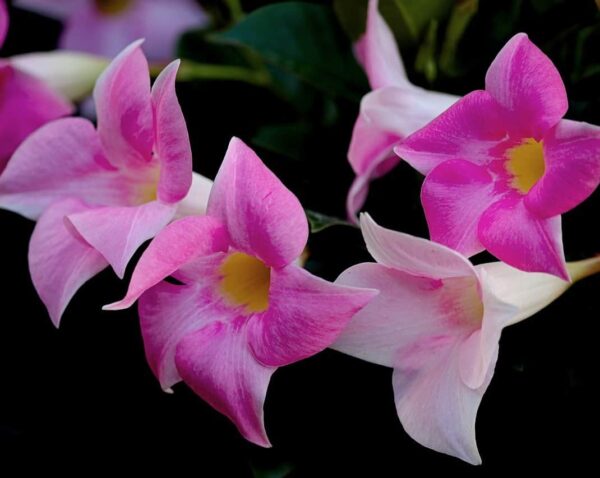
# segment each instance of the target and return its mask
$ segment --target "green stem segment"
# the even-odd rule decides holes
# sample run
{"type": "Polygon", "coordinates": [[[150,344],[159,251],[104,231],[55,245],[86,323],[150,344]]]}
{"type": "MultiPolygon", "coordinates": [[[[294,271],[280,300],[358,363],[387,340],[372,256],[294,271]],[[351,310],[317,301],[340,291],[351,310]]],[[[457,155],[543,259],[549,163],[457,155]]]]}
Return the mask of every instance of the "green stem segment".
{"type": "Polygon", "coordinates": [[[590,276],[600,272],[600,255],[595,257],[591,258],[574,262],[567,263],[567,267],[571,276],[573,283],[590,276]]]}
{"type": "MultiPolygon", "coordinates": [[[[222,80],[239,81],[244,82],[258,86],[268,86],[270,83],[270,77],[267,71],[259,70],[259,71],[243,67],[226,65],[219,65],[199,63],[188,60],[183,60],[179,69],[178,76],[178,81],[205,80],[222,80]]],[[[161,64],[154,64],[150,66],[152,76],[157,76],[160,71],[165,67],[161,64]]]]}
{"type": "Polygon", "coordinates": [[[240,0],[225,0],[225,4],[226,3],[229,10],[232,22],[234,24],[240,21],[244,17],[244,13],[241,5],[240,0]]]}

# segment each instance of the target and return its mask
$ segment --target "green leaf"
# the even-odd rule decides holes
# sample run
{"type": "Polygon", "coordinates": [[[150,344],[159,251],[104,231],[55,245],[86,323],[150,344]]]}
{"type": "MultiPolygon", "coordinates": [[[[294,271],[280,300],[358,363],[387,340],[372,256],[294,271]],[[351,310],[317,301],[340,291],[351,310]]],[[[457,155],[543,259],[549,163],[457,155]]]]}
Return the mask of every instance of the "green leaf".
{"type": "Polygon", "coordinates": [[[293,123],[268,125],[260,127],[257,132],[252,138],[252,141],[255,145],[269,150],[280,155],[286,156],[295,160],[300,160],[303,156],[305,146],[314,132],[314,128],[310,124],[298,122],[293,123]]]}
{"type": "Polygon", "coordinates": [[[437,75],[436,49],[438,24],[437,20],[432,20],[430,24],[424,41],[419,49],[415,62],[415,70],[423,74],[428,82],[431,84],[436,80],[437,75]]]}
{"type": "Polygon", "coordinates": [[[450,77],[456,77],[463,73],[458,64],[456,56],[458,47],[466,29],[477,12],[479,7],[479,0],[463,0],[454,6],[446,31],[445,38],[440,55],[439,64],[440,68],[444,74],[450,77]]]}
{"type": "Polygon", "coordinates": [[[317,88],[331,95],[358,101],[368,89],[366,78],[354,58],[351,45],[336,19],[332,9],[324,6],[297,2],[285,2],[264,7],[254,11],[231,29],[213,36],[214,41],[235,45],[245,46],[251,49],[266,62],[296,75],[317,88]]]}
{"type": "Polygon", "coordinates": [[[330,227],[337,226],[344,226],[357,227],[349,222],[341,219],[323,214],[310,210],[305,210],[309,223],[311,233],[317,233],[322,231],[330,227]]]}
{"type": "Polygon", "coordinates": [[[367,10],[368,6],[368,0],[334,0],[333,5],[334,10],[340,23],[353,42],[356,42],[365,31],[367,10]]]}

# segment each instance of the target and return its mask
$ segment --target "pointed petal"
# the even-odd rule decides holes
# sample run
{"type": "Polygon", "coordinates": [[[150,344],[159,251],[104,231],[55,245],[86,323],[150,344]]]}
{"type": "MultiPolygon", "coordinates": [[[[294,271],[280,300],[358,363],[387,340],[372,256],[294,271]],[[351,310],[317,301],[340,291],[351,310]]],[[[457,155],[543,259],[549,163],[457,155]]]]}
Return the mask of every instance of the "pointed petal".
{"type": "Polygon", "coordinates": [[[223,225],[216,219],[206,216],[190,216],[173,222],[160,231],[144,252],[137,264],[132,276],[126,296],[121,301],[105,306],[104,310],[118,310],[130,307],[144,292],[174,273],[184,265],[198,258],[218,252],[226,252],[229,245],[229,239],[223,225]]]}
{"type": "Polygon", "coordinates": [[[0,62],[0,82],[2,90],[2,95],[0,101],[0,173],[16,149],[29,135],[41,126],[60,117],[70,115],[73,111],[73,107],[69,102],[38,79],[11,66],[4,62],[0,62]]]}
{"type": "Polygon", "coordinates": [[[293,264],[285,268],[272,270],[269,294],[269,307],[267,312],[250,320],[248,327],[248,339],[258,360],[265,365],[276,366],[286,365],[314,355],[332,344],[354,314],[366,305],[378,293],[373,290],[366,290],[336,285],[317,277],[293,264]]]}
{"type": "Polygon", "coordinates": [[[596,188],[600,182],[600,127],[586,123],[567,120],[563,120],[545,136],[543,141],[545,168],[544,176],[534,185],[525,198],[525,203],[528,209],[542,217],[549,217],[561,214],[570,210],[589,197],[596,188]]]}
{"type": "Polygon", "coordinates": [[[111,63],[99,78],[94,89],[94,97],[98,121],[98,132],[108,158],[113,165],[119,167],[133,167],[143,165],[151,160],[154,138],[150,86],[150,78],[147,60],[141,51],[141,40],[133,43],[123,50],[111,63]]]}
{"type": "Polygon", "coordinates": [[[356,56],[366,72],[370,85],[373,90],[387,86],[409,84],[399,51],[393,34],[378,10],[378,0],[369,0],[366,24],[366,30],[364,34],[355,45],[356,56]]]}
{"type": "Polygon", "coordinates": [[[45,15],[59,19],[61,19],[69,15],[73,9],[78,7],[88,0],[62,0],[58,1],[38,0],[13,0],[14,5],[20,8],[33,11],[45,15]]]}
{"type": "Polygon", "coordinates": [[[160,200],[169,203],[180,201],[187,195],[192,183],[192,153],[185,121],[175,91],[175,82],[180,60],[175,60],[163,70],[157,78],[152,88],[152,101],[155,125],[155,151],[161,166],[158,190],[158,196],[160,200]]]}
{"type": "Polygon", "coordinates": [[[476,415],[484,393],[491,381],[497,353],[482,386],[476,389],[470,388],[461,381],[459,362],[458,344],[451,346],[442,346],[427,351],[428,361],[419,367],[401,364],[394,370],[393,383],[397,412],[405,431],[420,444],[436,451],[454,456],[472,464],[481,464],[481,460],[477,447],[475,433],[476,415]]]}
{"type": "Polygon", "coordinates": [[[177,368],[182,378],[195,392],[212,406],[232,420],[246,439],[260,446],[271,447],[265,430],[263,407],[270,378],[275,368],[262,365],[254,357],[247,340],[244,321],[235,321],[231,323],[216,322],[192,333],[183,338],[177,347],[176,358],[177,368]]]}
{"type": "Polygon", "coordinates": [[[35,131],[16,151],[0,179],[0,207],[11,210],[32,219],[37,218],[46,207],[54,201],[68,197],[77,197],[89,204],[100,204],[105,205],[126,204],[130,202],[132,193],[131,184],[107,163],[97,134],[92,124],[87,120],[80,118],[65,118],[50,123],[35,131]]]}
{"type": "Polygon", "coordinates": [[[181,380],[175,364],[175,356],[177,344],[184,336],[217,320],[226,320],[232,314],[223,308],[218,308],[215,304],[213,291],[214,283],[219,280],[219,268],[223,259],[223,254],[216,254],[201,259],[196,265],[198,270],[202,272],[193,283],[181,285],[161,282],[148,290],[139,298],[138,307],[141,328],[147,361],[163,389],[167,390],[181,380]]]}
{"type": "Polygon", "coordinates": [[[137,249],[146,241],[153,237],[171,221],[175,213],[175,206],[164,205],[156,200],[139,206],[125,207],[100,207],[69,215],[68,219],[85,240],[103,255],[113,268],[119,278],[123,277],[127,264],[137,249]]]}
{"type": "Polygon", "coordinates": [[[547,130],[559,122],[568,109],[568,102],[565,88],[559,73],[549,58],[529,40],[526,34],[520,33],[509,40],[491,64],[485,79],[486,89],[510,114],[509,126],[511,130],[519,132],[522,137],[533,137],[537,139],[547,130]]]}
{"type": "Polygon", "coordinates": [[[487,91],[474,91],[459,100],[428,124],[418,131],[412,134],[398,145],[395,149],[396,153],[423,174],[427,174],[436,166],[450,159],[466,159],[475,164],[484,165],[490,162],[495,156],[493,149],[506,138],[506,123],[502,109],[487,91]]]}
{"type": "Polygon", "coordinates": [[[476,275],[475,270],[470,262],[464,256],[445,246],[420,238],[381,227],[367,214],[361,214],[361,227],[366,244],[370,253],[377,262],[386,266],[391,267],[412,275],[431,278],[466,277],[476,275]]]}
{"type": "Polygon", "coordinates": [[[72,101],[81,101],[91,94],[96,80],[109,63],[106,58],[78,52],[55,50],[57,51],[29,53],[10,57],[11,64],[20,70],[29,74],[41,80],[53,89],[72,101]]]}
{"type": "Polygon", "coordinates": [[[213,184],[213,181],[197,173],[193,172],[192,175],[192,183],[187,195],[177,204],[177,217],[182,217],[194,215],[205,215],[207,209],[208,201],[213,184]]]}
{"type": "Polygon", "coordinates": [[[234,247],[241,251],[257,257],[270,266],[278,268],[289,264],[301,254],[307,241],[308,233],[308,223],[303,209],[299,201],[262,162],[255,153],[238,138],[232,138],[211,192],[207,214],[218,218],[226,225],[234,247]]]}
{"type": "Polygon", "coordinates": [[[561,217],[557,216],[545,219],[536,218],[525,206],[521,196],[515,194],[505,197],[488,208],[481,217],[478,228],[478,235],[481,242],[490,253],[510,265],[519,269],[530,272],[546,272],[569,281],[569,275],[566,269],[562,242],[561,217]]]}
{"type": "Polygon", "coordinates": [[[366,95],[361,102],[361,114],[377,128],[402,138],[409,135],[423,127],[454,104],[460,98],[456,96],[434,91],[430,91],[410,85],[405,86],[391,86],[374,91],[366,95]]]}
{"type": "Polygon", "coordinates": [[[46,306],[53,323],[58,327],[62,314],[73,296],[84,283],[109,265],[107,261],[94,249],[73,231],[69,229],[65,221],[65,215],[90,209],[82,202],[75,199],[67,199],[53,204],[41,215],[32,234],[29,246],[29,267],[33,283],[40,297],[46,306]]]}
{"type": "Polygon", "coordinates": [[[478,223],[483,212],[498,199],[498,195],[494,188],[493,180],[487,169],[464,160],[450,160],[441,164],[432,170],[424,181],[421,193],[421,199],[429,228],[431,240],[445,245],[467,256],[471,256],[484,250],[477,236],[478,223]]]}

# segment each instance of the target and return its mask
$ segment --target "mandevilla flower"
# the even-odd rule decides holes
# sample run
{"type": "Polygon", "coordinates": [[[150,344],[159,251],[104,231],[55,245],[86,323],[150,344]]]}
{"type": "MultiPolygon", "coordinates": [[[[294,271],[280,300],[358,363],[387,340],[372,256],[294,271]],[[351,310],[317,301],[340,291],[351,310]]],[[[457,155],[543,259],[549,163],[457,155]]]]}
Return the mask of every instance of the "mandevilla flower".
{"type": "Polygon", "coordinates": [[[348,158],[356,176],[347,197],[347,212],[349,219],[356,222],[356,215],[366,200],[370,180],[382,176],[393,168],[400,159],[393,154],[393,148],[400,140],[423,126],[430,121],[456,101],[458,97],[443,93],[425,90],[412,84],[408,81],[394,37],[378,10],[378,0],[369,0],[365,35],[355,45],[356,56],[364,68],[373,91],[364,97],[361,104],[361,110],[354,127],[348,154],[348,158]]]}
{"type": "MultiPolygon", "coordinates": [[[[8,59],[0,59],[0,171],[1,173],[10,157],[21,142],[31,133],[49,121],[71,114],[74,107],[64,98],[40,80],[22,70],[8,59]]],[[[6,6],[4,0],[0,0],[0,48],[3,44],[8,28],[9,21],[6,6]]]]}
{"type": "Polygon", "coordinates": [[[15,0],[15,5],[41,13],[64,21],[64,29],[60,41],[60,47],[64,49],[82,51],[110,57],[114,56],[130,43],[139,38],[146,38],[145,50],[150,61],[167,60],[173,56],[178,38],[187,29],[204,27],[208,22],[208,17],[195,0],[15,0]]]}
{"type": "MultiPolygon", "coordinates": [[[[368,250],[378,263],[360,263],[343,272],[336,283],[357,287],[378,289],[381,293],[353,318],[332,348],[374,363],[394,368],[393,383],[397,413],[407,433],[422,445],[459,458],[473,464],[481,463],[475,439],[475,418],[482,397],[492,378],[498,353],[498,345],[502,329],[529,317],[553,301],[570,287],[569,283],[548,274],[524,272],[498,262],[474,266],[461,254],[440,244],[383,228],[365,214],[361,219],[361,226],[368,250]]],[[[600,271],[600,258],[566,264],[573,278],[577,280],[600,271]]]]}
{"type": "Polygon", "coordinates": [[[270,377],[277,368],[311,356],[329,346],[355,313],[363,307],[376,295],[375,291],[336,285],[314,276],[295,264],[305,246],[308,235],[307,219],[298,200],[241,140],[233,137],[211,192],[206,215],[184,218],[169,225],[156,237],[142,256],[133,274],[127,295],[122,301],[105,307],[112,310],[128,307],[139,298],[139,312],[147,359],[163,388],[167,389],[182,380],[211,405],[232,420],[245,438],[261,446],[270,446],[264,426],[263,406],[270,377]],[[170,275],[179,280],[180,285],[161,281],[170,275]]]}
{"type": "Polygon", "coordinates": [[[486,75],[486,89],[470,93],[422,129],[413,134],[396,147],[395,152],[425,176],[421,196],[432,240],[447,245],[466,255],[472,255],[486,249],[504,262],[526,271],[546,272],[568,279],[562,243],[561,214],[578,205],[594,191],[600,181],[600,128],[589,124],[562,119],[568,108],[566,92],[558,72],[550,60],[523,34],[518,34],[509,41],[492,63],[486,75]]]}
{"type": "Polygon", "coordinates": [[[33,283],[56,325],[72,296],[83,283],[110,264],[119,277],[123,276],[128,261],[141,244],[152,237],[178,215],[203,212],[211,181],[192,173],[192,156],[185,122],[175,92],[175,79],[179,62],[172,62],[157,78],[151,90],[148,64],[138,41],[126,48],[110,65],[98,80],[94,93],[98,118],[97,131],[90,121],[80,118],[67,118],[54,121],[37,130],[18,148],[0,178],[0,206],[38,221],[30,241],[29,264],[33,283]]]}

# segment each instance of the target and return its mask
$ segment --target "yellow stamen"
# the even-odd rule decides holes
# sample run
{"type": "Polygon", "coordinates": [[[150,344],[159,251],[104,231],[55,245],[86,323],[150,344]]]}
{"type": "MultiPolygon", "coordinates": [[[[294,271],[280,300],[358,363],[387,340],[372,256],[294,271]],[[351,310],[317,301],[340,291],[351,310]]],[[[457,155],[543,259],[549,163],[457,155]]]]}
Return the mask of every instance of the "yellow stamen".
{"type": "Polygon", "coordinates": [[[543,175],[545,171],[545,166],[542,142],[539,142],[532,138],[527,138],[521,144],[507,151],[508,160],[506,164],[506,169],[513,177],[509,184],[523,194],[529,193],[529,191],[543,175]]]}
{"type": "Polygon", "coordinates": [[[243,306],[246,313],[253,313],[265,311],[268,307],[269,301],[270,273],[270,268],[261,261],[253,257],[243,253],[234,253],[228,256],[221,266],[220,270],[223,276],[220,286],[220,290],[224,297],[231,305],[238,306],[243,306]]]}
{"type": "Polygon", "coordinates": [[[101,13],[109,15],[114,15],[118,14],[122,12],[128,8],[132,2],[132,0],[95,0],[96,7],[101,13]]]}

